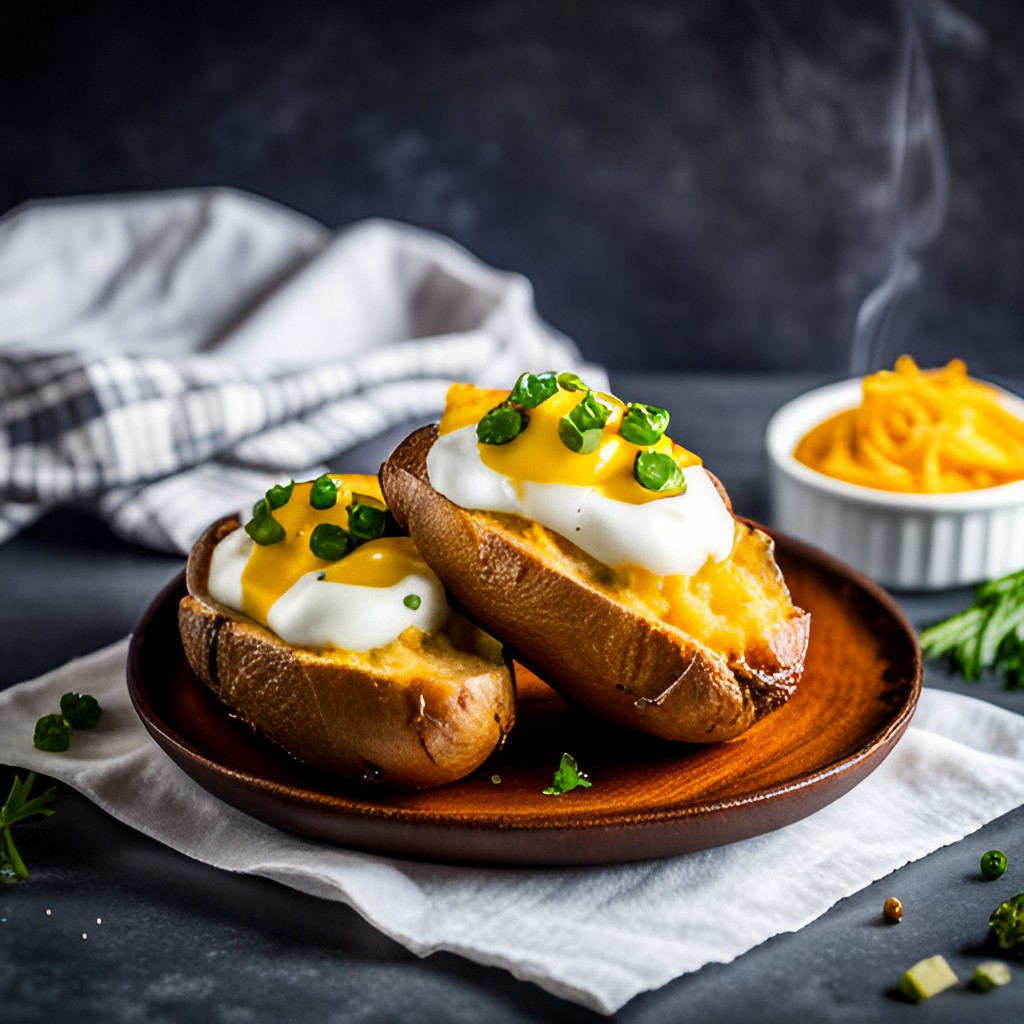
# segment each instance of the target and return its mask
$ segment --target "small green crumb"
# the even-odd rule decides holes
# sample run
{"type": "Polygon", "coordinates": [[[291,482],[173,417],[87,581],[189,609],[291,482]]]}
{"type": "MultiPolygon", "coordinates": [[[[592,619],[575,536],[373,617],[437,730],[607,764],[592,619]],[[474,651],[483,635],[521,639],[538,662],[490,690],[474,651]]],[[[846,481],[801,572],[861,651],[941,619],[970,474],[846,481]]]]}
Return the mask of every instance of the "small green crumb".
{"type": "Polygon", "coordinates": [[[909,1000],[916,1003],[928,999],[957,984],[958,978],[942,955],[935,955],[916,964],[902,975],[899,984],[899,990],[909,1000]]]}
{"type": "Polygon", "coordinates": [[[995,987],[1008,984],[1011,979],[1011,973],[1008,965],[1000,961],[992,961],[979,964],[974,973],[972,980],[972,986],[979,991],[988,991],[995,987]]]}
{"type": "Polygon", "coordinates": [[[408,609],[415,611],[421,606],[421,598],[415,594],[409,594],[403,599],[403,603],[408,609]]]}
{"type": "Polygon", "coordinates": [[[490,777],[490,781],[495,785],[501,784],[502,780],[500,775],[495,774],[490,777]]]}

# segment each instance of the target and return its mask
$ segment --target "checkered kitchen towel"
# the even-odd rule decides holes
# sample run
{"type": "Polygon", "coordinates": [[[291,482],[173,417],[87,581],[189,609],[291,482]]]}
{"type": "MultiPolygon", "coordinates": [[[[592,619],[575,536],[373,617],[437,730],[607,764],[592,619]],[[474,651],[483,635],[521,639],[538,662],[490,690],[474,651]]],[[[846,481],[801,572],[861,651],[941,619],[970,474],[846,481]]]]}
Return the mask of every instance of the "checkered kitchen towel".
{"type": "Polygon", "coordinates": [[[336,233],[256,197],[221,189],[29,204],[0,220],[0,542],[57,504],[85,505],[106,518],[117,533],[146,546],[185,553],[210,520],[246,507],[279,477],[309,478],[323,471],[342,453],[404,423],[435,419],[452,379],[508,387],[522,369],[574,368],[602,387],[603,371],[582,365],[575,346],[542,322],[534,311],[530,286],[521,276],[493,270],[439,236],[387,222],[367,221],[336,233]]]}

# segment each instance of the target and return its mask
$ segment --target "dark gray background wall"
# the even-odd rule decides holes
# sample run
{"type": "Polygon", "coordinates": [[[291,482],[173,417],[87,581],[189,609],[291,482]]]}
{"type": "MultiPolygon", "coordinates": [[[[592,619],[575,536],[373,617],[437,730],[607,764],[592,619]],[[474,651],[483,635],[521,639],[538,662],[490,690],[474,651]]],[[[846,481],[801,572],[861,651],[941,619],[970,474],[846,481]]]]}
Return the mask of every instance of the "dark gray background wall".
{"type": "Polygon", "coordinates": [[[529,275],[543,316],[576,339],[588,355],[618,369],[821,370],[843,375],[854,361],[872,368],[907,350],[928,364],[962,354],[980,374],[1024,374],[1024,147],[1024,2],[1010,0],[644,0],[461,0],[447,3],[327,1],[2,2],[0,6],[0,212],[38,197],[212,184],[252,189],[335,226],[370,216],[392,217],[444,232],[493,264],[529,275]],[[858,308],[892,270],[901,248],[917,280],[881,327],[855,338],[858,308]],[[903,176],[894,174],[894,141],[910,142],[903,176]],[[906,61],[915,37],[926,63],[906,61]],[[899,112],[908,110],[907,132],[899,133],[899,112]]]}

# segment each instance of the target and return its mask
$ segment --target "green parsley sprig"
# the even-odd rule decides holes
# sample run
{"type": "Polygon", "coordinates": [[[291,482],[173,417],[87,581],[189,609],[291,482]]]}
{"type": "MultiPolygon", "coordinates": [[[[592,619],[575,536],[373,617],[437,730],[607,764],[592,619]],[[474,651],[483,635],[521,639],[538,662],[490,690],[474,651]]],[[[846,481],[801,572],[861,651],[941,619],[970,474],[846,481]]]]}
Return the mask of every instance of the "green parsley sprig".
{"type": "Polygon", "coordinates": [[[927,658],[944,658],[969,681],[978,681],[985,669],[993,669],[1000,673],[1007,689],[1024,688],[1024,569],[978,586],[972,605],[958,613],[922,631],[919,638],[922,651],[927,658]]]}
{"type": "Polygon", "coordinates": [[[563,753],[560,763],[554,774],[552,785],[542,790],[542,795],[559,796],[576,788],[590,788],[592,784],[585,773],[581,772],[577,762],[573,756],[568,753],[563,753]]]}
{"type": "Polygon", "coordinates": [[[27,799],[37,776],[33,772],[28,774],[24,782],[16,775],[9,795],[0,812],[0,881],[11,883],[29,878],[29,873],[14,843],[11,831],[12,826],[31,817],[51,815],[54,811],[47,806],[56,798],[56,787],[52,787],[34,799],[27,799]]]}

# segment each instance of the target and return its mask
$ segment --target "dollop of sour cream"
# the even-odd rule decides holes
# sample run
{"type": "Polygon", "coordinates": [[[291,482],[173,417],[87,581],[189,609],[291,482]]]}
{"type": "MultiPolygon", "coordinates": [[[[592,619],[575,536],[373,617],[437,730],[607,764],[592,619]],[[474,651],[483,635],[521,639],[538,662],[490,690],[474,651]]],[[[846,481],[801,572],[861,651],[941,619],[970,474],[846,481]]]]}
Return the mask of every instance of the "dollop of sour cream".
{"type": "Polygon", "coordinates": [[[684,467],[685,491],[637,504],[620,501],[598,492],[594,487],[510,478],[488,467],[482,459],[474,425],[440,434],[427,455],[427,472],[432,487],[461,508],[523,515],[570,540],[593,557],[611,567],[637,565],[658,576],[695,574],[708,560],[721,561],[730,555],[734,539],[734,520],[712,480],[700,464],[684,467]]]}
{"type": "Polygon", "coordinates": [[[223,537],[212,552],[207,588],[212,599],[263,624],[290,646],[332,648],[363,652],[388,645],[411,626],[429,634],[444,628],[450,613],[443,587],[408,537],[383,537],[364,543],[333,563],[318,558],[310,548],[309,537],[319,521],[347,526],[347,505],[356,490],[380,499],[376,477],[338,478],[339,501],[324,512],[310,506],[310,483],[295,484],[289,501],[274,513],[284,529],[284,539],[268,545],[257,545],[242,527],[223,537]]]}

